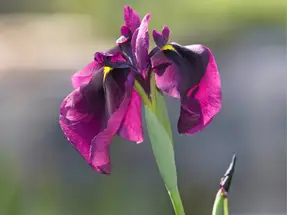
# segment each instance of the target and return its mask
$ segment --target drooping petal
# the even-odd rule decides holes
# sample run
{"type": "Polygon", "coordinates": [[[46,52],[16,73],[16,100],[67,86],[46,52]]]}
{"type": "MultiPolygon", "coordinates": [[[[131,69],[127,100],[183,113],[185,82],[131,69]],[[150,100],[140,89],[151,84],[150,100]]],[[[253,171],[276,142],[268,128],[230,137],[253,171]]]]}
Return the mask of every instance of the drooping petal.
{"type": "Polygon", "coordinates": [[[139,143],[143,142],[143,130],[142,126],[141,105],[141,99],[137,92],[133,89],[130,102],[126,113],[118,133],[120,134],[118,135],[125,139],[134,142],[139,143]]]}
{"type": "Polygon", "coordinates": [[[192,97],[188,97],[181,102],[181,108],[180,115],[177,126],[178,128],[179,133],[184,134],[193,134],[202,130],[213,120],[211,119],[208,123],[204,124],[203,122],[203,118],[201,112],[201,108],[200,104],[198,100],[192,97]]]}
{"type": "Polygon", "coordinates": [[[72,84],[75,89],[76,89],[83,85],[88,84],[91,79],[92,78],[94,73],[98,71],[98,70],[103,66],[96,61],[94,61],[81,70],[77,72],[73,75],[71,79],[72,79],[72,84]]]}
{"type": "Polygon", "coordinates": [[[192,45],[185,47],[190,50],[202,56],[206,53],[208,54],[208,63],[205,68],[204,76],[201,78],[197,88],[194,88],[195,92],[190,91],[187,96],[186,101],[182,102],[181,116],[178,123],[178,129],[180,133],[189,134],[193,134],[200,131],[206,127],[212,120],[215,115],[220,111],[222,102],[221,87],[220,78],[217,66],[213,55],[209,48],[205,47],[201,45],[192,45]],[[198,118],[198,114],[200,116],[197,122],[193,120],[194,124],[189,122],[194,118],[198,118]],[[193,112],[189,114],[190,118],[188,118],[186,111],[193,112]]]}
{"type": "MultiPolygon", "coordinates": [[[[113,136],[117,133],[120,127],[123,120],[129,104],[132,90],[133,86],[133,82],[132,73],[128,75],[128,76],[124,84],[125,89],[124,93],[118,93],[113,90],[120,90],[123,86],[121,81],[117,79],[115,81],[115,77],[113,77],[109,74],[107,77],[107,80],[105,88],[107,102],[106,100],[109,117],[106,128],[96,136],[93,138],[92,142],[90,154],[90,161],[92,166],[98,166],[101,170],[103,172],[107,174],[110,173],[111,168],[110,163],[109,150],[109,146],[113,136]],[[109,97],[112,92],[118,95],[117,101],[112,101],[109,97]],[[122,86],[113,86],[116,83],[122,86]]],[[[112,71],[111,74],[116,73],[122,71],[112,71]]],[[[114,99],[117,96],[113,96],[114,99]]]]}
{"type": "Polygon", "coordinates": [[[120,61],[124,61],[124,59],[121,55],[119,51],[120,51],[118,47],[114,47],[106,52],[99,52],[95,53],[94,57],[94,61],[87,65],[86,67],[79,71],[75,73],[72,77],[72,84],[75,89],[83,85],[88,84],[91,79],[96,72],[100,70],[103,66],[107,57],[109,57],[112,62],[120,61]]]}
{"type": "Polygon", "coordinates": [[[167,44],[167,43],[169,39],[170,31],[168,27],[166,26],[164,26],[162,30],[162,32],[156,31],[158,30],[153,30],[152,35],[153,33],[153,38],[157,46],[158,47],[160,48],[167,44]]]}
{"type": "Polygon", "coordinates": [[[133,33],[140,25],[141,21],[139,15],[130,7],[129,6],[125,6],[124,9],[124,18],[126,25],[130,30],[133,33]]]}
{"type": "MultiPolygon", "coordinates": [[[[101,173],[109,174],[111,169],[109,151],[109,146],[114,135],[118,133],[123,121],[130,103],[133,88],[134,74],[129,72],[129,68],[118,68],[108,72],[104,78],[103,69],[94,75],[89,83],[78,88],[65,99],[61,106],[60,115],[60,125],[67,138],[71,143],[80,153],[90,165],[92,168],[101,173]]],[[[134,141],[135,137],[131,135],[130,140],[134,141]]],[[[124,136],[128,138],[130,136],[124,136]]]]}
{"type": "Polygon", "coordinates": [[[155,54],[152,60],[154,68],[161,68],[159,65],[166,63],[173,63],[170,65],[162,68],[163,71],[157,71],[156,82],[158,87],[171,96],[181,98],[181,115],[178,124],[178,129],[180,133],[191,134],[198,132],[207,126],[215,115],[220,111],[221,105],[221,91],[219,74],[214,57],[209,49],[201,45],[195,45],[183,47],[177,44],[170,44],[163,52],[155,54]]]}
{"type": "Polygon", "coordinates": [[[190,89],[197,85],[205,74],[209,59],[209,55],[207,51],[203,51],[203,48],[200,53],[195,50],[191,50],[183,46],[173,43],[172,46],[176,51],[169,51],[171,50],[164,51],[165,55],[175,63],[178,68],[177,72],[178,84],[178,89],[179,93],[183,98],[190,90],[190,89]]]}
{"type": "Polygon", "coordinates": [[[173,61],[166,57],[162,51],[158,51],[157,53],[153,55],[152,60],[152,64],[153,70],[156,74],[155,78],[157,86],[160,89],[171,97],[180,98],[179,90],[179,78],[180,78],[177,72],[179,69],[178,67],[173,61]]]}
{"type": "Polygon", "coordinates": [[[150,20],[150,14],[147,14],[143,19],[141,23],[139,28],[133,33],[131,44],[133,53],[134,53],[137,65],[137,66],[139,69],[141,71],[145,69],[149,63],[148,51],[149,47],[149,39],[148,28],[148,24],[150,20]]]}
{"type": "Polygon", "coordinates": [[[109,117],[118,109],[125,95],[125,87],[126,89],[125,83],[127,79],[129,69],[114,69],[106,75],[103,85],[104,86],[106,106],[109,117]]]}
{"type": "MultiPolygon", "coordinates": [[[[102,81],[103,75],[100,71],[92,79],[89,84],[84,85],[80,88],[78,88],[65,98],[60,108],[60,124],[63,131],[65,135],[69,141],[78,151],[89,164],[90,158],[90,152],[91,142],[94,137],[105,127],[105,102],[104,91],[102,85],[102,81]]],[[[91,166],[97,171],[101,172],[99,166],[91,166]]]]}

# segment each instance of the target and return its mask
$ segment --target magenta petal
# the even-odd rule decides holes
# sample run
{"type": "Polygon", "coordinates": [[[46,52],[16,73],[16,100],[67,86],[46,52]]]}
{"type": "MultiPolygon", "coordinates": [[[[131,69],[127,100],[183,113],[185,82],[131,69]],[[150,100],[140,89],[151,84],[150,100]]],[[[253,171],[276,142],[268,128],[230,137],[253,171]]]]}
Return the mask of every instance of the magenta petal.
{"type": "Polygon", "coordinates": [[[141,99],[137,92],[133,89],[130,102],[126,113],[120,128],[118,132],[121,137],[127,140],[134,142],[139,143],[143,142],[143,131],[142,126],[141,105],[141,99]]]}
{"type": "Polygon", "coordinates": [[[179,84],[177,71],[179,70],[178,66],[165,56],[163,52],[157,52],[152,58],[152,66],[156,74],[155,80],[156,80],[157,87],[167,94],[172,97],[179,98],[180,98],[180,95],[178,91],[178,84],[179,84]],[[161,67],[161,65],[166,65],[168,66],[161,67]]]}
{"type": "Polygon", "coordinates": [[[217,66],[213,55],[209,48],[205,47],[201,45],[193,45],[185,47],[192,51],[200,54],[207,51],[209,55],[209,59],[208,64],[206,68],[205,74],[200,81],[196,92],[190,92],[185,101],[182,103],[181,116],[178,123],[178,128],[180,133],[189,134],[193,134],[205,128],[212,120],[215,115],[220,111],[222,102],[221,89],[220,78],[217,66]],[[196,119],[200,116],[196,123],[196,119]]]}
{"type": "Polygon", "coordinates": [[[125,85],[126,88],[124,97],[117,110],[112,114],[108,120],[106,128],[96,136],[93,138],[90,153],[90,164],[91,166],[100,168],[101,171],[107,174],[109,174],[111,169],[110,163],[109,148],[110,143],[114,135],[116,134],[120,127],[123,120],[129,104],[132,90],[133,86],[133,80],[130,74],[127,81],[125,85]]]}
{"type": "Polygon", "coordinates": [[[188,133],[192,131],[196,131],[198,130],[194,128],[200,127],[202,126],[201,115],[201,110],[199,102],[195,99],[191,97],[185,99],[181,102],[181,106],[180,117],[178,121],[178,129],[179,133],[188,133]]]}
{"type": "Polygon", "coordinates": [[[141,21],[139,16],[131,7],[127,6],[125,6],[124,9],[124,18],[126,25],[131,31],[133,33],[140,25],[141,21]]]}
{"type": "Polygon", "coordinates": [[[136,43],[139,31],[139,28],[135,30],[132,36],[131,40],[132,54],[133,52],[135,56],[136,48],[136,43]]]}
{"type": "Polygon", "coordinates": [[[153,29],[152,34],[155,44],[158,45],[156,46],[160,48],[164,46],[166,44],[164,44],[161,32],[157,31],[158,30],[154,30],[153,29]]]}
{"type": "MultiPolygon", "coordinates": [[[[104,126],[105,116],[105,111],[104,92],[101,86],[97,86],[93,84],[89,84],[77,89],[65,98],[63,102],[60,107],[60,125],[64,133],[68,140],[77,150],[84,158],[88,162],[89,162],[91,142],[94,137],[99,133],[104,126]]],[[[97,171],[101,172],[98,166],[91,166],[97,171]]],[[[102,75],[99,72],[98,79],[102,79],[102,75]]],[[[97,84],[97,80],[95,80],[95,84],[97,84]]]]}
{"type": "Polygon", "coordinates": [[[211,52],[208,48],[201,45],[182,46],[178,44],[171,44],[176,51],[172,50],[161,51],[155,54],[152,58],[152,65],[156,74],[156,84],[162,91],[173,97],[180,98],[181,100],[181,114],[178,123],[178,129],[180,133],[189,134],[195,133],[203,129],[211,122],[213,118],[221,109],[221,94],[220,77],[215,60],[211,52]]]}
{"type": "Polygon", "coordinates": [[[94,73],[99,70],[102,66],[96,61],[94,61],[88,65],[84,68],[73,75],[71,79],[72,79],[72,84],[75,89],[76,89],[81,86],[87,84],[91,79],[94,73]]]}
{"type": "Polygon", "coordinates": [[[170,31],[168,27],[166,26],[164,26],[162,30],[162,32],[159,32],[155,30],[153,30],[152,35],[153,33],[153,38],[157,46],[160,48],[167,44],[167,43],[169,39],[170,31]]]}
{"type": "Polygon", "coordinates": [[[128,37],[129,33],[129,28],[127,26],[123,25],[121,28],[121,35],[128,37]]]}
{"type": "Polygon", "coordinates": [[[149,40],[148,27],[148,23],[150,20],[150,14],[147,14],[143,19],[138,30],[134,32],[131,43],[133,52],[135,55],[136,60],[138,68],[142,71],[143,70],[146,68],[149,62],[148,52],[149,46],[149,40]]]}
{"type": "Polygon", "coordinates": [[[90,82],[87,84],[82,86],[70,94],[63,102],[60,109],[60,125],[70,143],[76,148],[93,169],[101,173],[109,174],[111,168],[110,163],[109,146],[114,135],[119,131],[125,116],[131,100],[134,78],[133,73],[129,73],[129,70],[125,69],[116,69],[108,74],[103,83],[103,75],[102,70],[94,75],[90,82]]]}
{"type": "Polygon", "coordinates": [[[100,65],[103,66],[105,64],[105,60],[109,59],[109,61],[114,62],[120,61],[124,61],[125,60],[122,56],[120,51],[114,51],[113,53],[105,52],[96,52],[94,56],[94,60],[100,65]]]}
{"type": "Polygon", "coordinates": [[[168,26],[164,26],[162,30],[162,36],[165,43],[166,44],[168,42],[170,34],[170,28],[169,30],[168,26]]]}
{"type": "Polygon", "coordinates": [[[180,134],[194,134],[204,129],[212,122],[213,118],[209,118],[211,119],[205,123],[204,123],[203,119],[204,117],[202,113],[201,107],[198,100],[194,99],[196,98],[189,97],[185,102],[182,102],[181,106],[180,117],[178,121],[177,127],[180,134]]]}
{"type": "Polygon", "coordinates": [[[75,89],[76,89],[81,86],[89,83],[94,74],[102,68],[104,64],[105,58],[110,57],[111,62],[124,61],[124,59],[121,54],[117,48],[115,48],[110,50],[108,51],[110,52],[99,52],[95,53],[94,60],[94,61],[81,70],[76,73],[72,76],[72,84],[75,89]]]}

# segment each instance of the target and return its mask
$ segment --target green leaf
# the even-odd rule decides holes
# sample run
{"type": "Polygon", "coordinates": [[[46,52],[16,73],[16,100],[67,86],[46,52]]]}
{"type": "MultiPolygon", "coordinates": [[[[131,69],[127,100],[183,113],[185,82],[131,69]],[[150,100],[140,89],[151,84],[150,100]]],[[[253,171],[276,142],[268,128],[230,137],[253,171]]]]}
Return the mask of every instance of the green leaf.
{"type": "Polygon", "coordinates": [[[177,175],[175,163],[174,151],[172,142],[169,135],[166,130],[162,125],[156,115],[152,111],[152,110],[145,105],[145,114],[147,126],[148,134],[149,132],[149,137],[155,157],[162,177],[166,185],[170,189],[176,189],[177,185],[177,175]]]}
{"type": "MultiPolygon", "coordinates": [[[[177,184],[177,174],[176,169],[174,152],[173,143],[171,138],[171,134],[172,133],[168,134],[167,129],[168,124],[162,125],[160,120],[165,120],[167,119],[162,117],[166,115],[162,115],[157,117],[154,113],[151,108],[145,106],[145,114],[148,133],[154,155],[161,175],[167,189],[173,205],[174,210],[177,215],[185,215],[177,184]]],[[[163,107],[164,103],[162,103],[161,106],[156,107],[163,107]]],[[[158,98],[163,99],[162,96],[158,98]]]]}
{"type": "Polygon", "coordinates": [[[157,89],[155,94],[156,98],[156,107],[155,112],[158,119],[165,129],[168,134],[170,139],[172,140],[173,139],[172,134],[169,117],[164,97],[161,92],[157,89]]]}

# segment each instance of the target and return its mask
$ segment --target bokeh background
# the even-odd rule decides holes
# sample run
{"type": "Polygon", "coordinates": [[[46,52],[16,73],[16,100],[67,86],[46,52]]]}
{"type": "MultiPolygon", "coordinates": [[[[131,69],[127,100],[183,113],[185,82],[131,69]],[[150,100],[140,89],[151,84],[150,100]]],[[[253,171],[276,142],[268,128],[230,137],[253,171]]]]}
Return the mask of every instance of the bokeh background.
{"type": "Polygon", "coordinates": [[[172,30],[171,40],[183,44],[203,43],[213,49],[222,76],[223,107],[221,112],[206,130],[193,136],[180,136],[176,130],[176,124],[179,114],[179,101],[167,97],[169,113],[172,121],[180,188],[187,215],[210,215],[219,180],[229,163],[233,153],[237,152],[238,160],[236,172],[230,193],[230,214],[241,215],[286,214],[286,18],[287,0],[207,0],[203,1],[195,0],[168,1],[162,0],[104,0],[0,0],[0,142],[0,215],[173,215],[172,208],[156,166],[148,139],[142,144],[138,145],[115,138],[111,147],[113,171],[110,176],[101,175],[93,171],[66,140],[58,125],[59,106],[64,97],[72,90],[70,76],[90,62],[95,51],[104,51],[113,46],[119,35],[119,30],[123,22],[123,6],[127,4],[137,10],[142,17],[149,12],[153,15],[149,29],[160,29],[167,24],[172,30]]]}

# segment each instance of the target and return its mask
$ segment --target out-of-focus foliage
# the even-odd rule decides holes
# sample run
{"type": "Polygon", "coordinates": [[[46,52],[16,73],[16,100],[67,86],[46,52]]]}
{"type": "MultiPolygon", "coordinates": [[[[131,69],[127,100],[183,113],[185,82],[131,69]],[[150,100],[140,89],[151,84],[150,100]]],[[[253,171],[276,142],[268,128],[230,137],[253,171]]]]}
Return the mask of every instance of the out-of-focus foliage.
{"type": "Polygon", "coordinates": [[[174,35],[181,36],[181,34],[195,34],[195,36],[200,34],[200,38],[206,39],[208,34],[214,31],[223,33],[229,30],[233,30],[237,28],[252,26],[259,23],[263,24],[286,25],[286,19],[287,1],[283,0],[275,0],[277,1],[267,0],[254,1],[246,0],[235,1],[229,0],[208,0],[204,1],[194,0],[167,1],[163,0],[147,0],[143,1],[137,0],[130,0],[120,1],[108,0],[104,1],[100,0],[52,0],[48,1],[20,0],[14,0],[10,1],[0,0],[0,12],[62,12],[90,14],[93,18],[95,29],[100,29],[100,32],[97,30],[96,35],[115,37],[119,34],[119,27],[124,21],[118,17],[122,17],[123,6],[127,4],[131,6],[138,11],[141,16],[149,12],[152,14],[152,21],[150,25],[150,29],[155,28],[160,29],[164,25],[168,25],[172,30],[174,35]]]}

